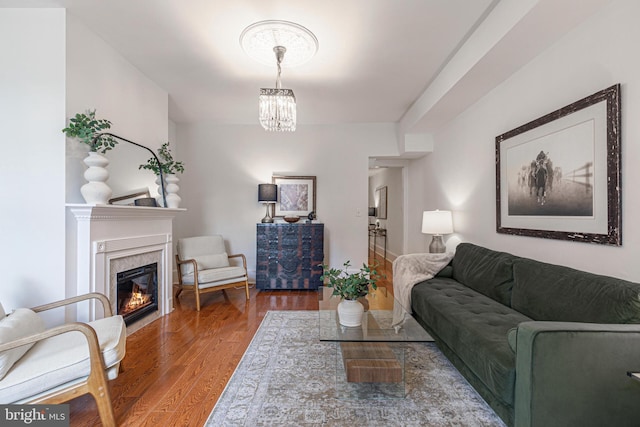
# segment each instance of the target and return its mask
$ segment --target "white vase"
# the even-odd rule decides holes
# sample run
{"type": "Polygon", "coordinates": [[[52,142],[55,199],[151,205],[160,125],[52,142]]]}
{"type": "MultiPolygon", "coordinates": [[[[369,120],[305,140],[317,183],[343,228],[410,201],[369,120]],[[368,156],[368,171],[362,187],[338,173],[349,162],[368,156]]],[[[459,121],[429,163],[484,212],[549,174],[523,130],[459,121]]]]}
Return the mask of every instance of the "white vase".
{"type": "Polygon", "coordinates": [[[177,182],[179,182],[179,178],[174,174],[168,174],[165,179],[166,184],[165,189],[166,193],[167,207],[170,208],[178,208],[181,200],[177,193],[179,189],[177,182]]]}
{"type": "Polygon", "coordinates": [[[162,196],[162,187],[160,184],[160,176],[156,174],[156,178],[155,182],[158,186],[157,191],[159,195],[156,199],[158,206],[163,207],[174,208],[178,208],[181,201],[181,198],[176,194],[180,187],[176,184],[180,179],[174,174],[163,174],[164,182],[164,192],[167,206],[165,206],[163,197],[162,196]]]}
{"type": "MultiPolygon", "coordinates": [[[[155,184],[158,186],[157,191],[158,195],[156,198],[157,206],[162,207],[166,207],[164,204],[164,199],[162,195],[162,187],[160,183],[160,175],[156,175],[156,177],[155,184]]],[[[166,175],[163,175],[165,188],[165,196],[166,194],[166,184],[167,186],[166,179],[166,175]]]]}
{"type": "Polygon", "coordinates": [[[361,326],[364,308],[360,302],[356,300],[342,300],[337,307],[337,311],[340,324],[344,326],[351,327],[356,327],[361,326]]]}
{"type": "Polygon", "coordinates": [[[106,166],[110,163],[107,158],[96,152],[89,152],[87,157],[83,161],[88,168],[84,173],[84,177],[88,182],[81,187],[81,193],[87,204],[92,205],[107,204],[112,195],[112,191],[109,186],[105,183],[109,176],[106,166]]]}

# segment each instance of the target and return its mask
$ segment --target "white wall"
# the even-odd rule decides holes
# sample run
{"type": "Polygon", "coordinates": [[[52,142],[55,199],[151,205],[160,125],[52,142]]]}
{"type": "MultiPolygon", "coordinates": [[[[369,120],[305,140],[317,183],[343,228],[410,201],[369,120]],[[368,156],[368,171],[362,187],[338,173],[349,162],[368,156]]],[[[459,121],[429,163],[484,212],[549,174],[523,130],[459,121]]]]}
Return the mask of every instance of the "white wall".
{"type": "Polygon", "coordinates": [[[180,181],[180,195],[187,212],[177,217],[176,224],[176,237],[218,233],[224,235],[233,253],[243,252],[247,257],[250,274],[255,277],[256,247],[256,225],[265,214],[265,207],[257,202],[258,183],[270,183],[273,174],[317,176],[317,219],[325,224],[325,260],[336,267],[349,259],[355,266],[367,259],[368,156],[396,154],[395,126],[391,124],[324,126],[299,125],[294,133],[265,132],[260,126],[233,125],[221,126],[203,124],[185,125],[177,124],[181,159],[185,161],[186,170],[180,181]]]}
{"type": "Polygon", "coordinates": [[[0,69],[0,127],[2,131],[0,165],[0,198],[2,205],[0,212],[0,233],[2,237],[0,301],[7,311],[20,307],[29,307],[64,298],[65,186],[65,137],[60,131],[65,125],[65,14],[63,9],[0,9],[0,51],[2,58],[0,69]]]}
{"type": "MultiPolygon", "coordinates": [[[[380,227],[387,229],[387,259],[391,261],[403,253],[403,243],[404,223],[403,205],[404,201],[403,192],[403,177],[402,168],[395,167],[376,169],[369,177],[369,206],[375,206],[376,194],[376,189],[383,186],[387,186],[387,219],[379,219],[380,227]]],[[[384,239],[376,239],[376,246],[378,246],[378,253],[384,253],[384,239]]],[[[371,221],[376,221],[372,217],[371,221]]]]}
{"type": "MultiPolygon", "coordinates": [[[[435,136],[435,150],[433,154],[411,163],[410,178],[420,183],[411,185],[410,192],[415,203],[411,208],[411,216],[419,210],[441,208],[454,210],[454,228],[458,234],[449,237],[448,246],[452,247],[461,240],[545,261],[603,274],[640,281],[640,265],[636,259],[640,251],[640,194],[637,190],[640,174],[637,162],[640,157],[640,131],[636,123],[640,113],[640,56],[636,55],[640,31],[637,20],[640,15],[640,2],[633,0],[619,0],[606,7],[597,15],[560,40],[438,132],[435,136]],[[623,247],[617,247],[497,234],[495,222],[495,137],[505,132],[618,82],[622,84],[622,129],[623,247]]],[[[414,251],[424,247],[424,239],[414,221],[411,226],[409,247],[414,251]]]]}
{"type": "MultiPolygon", "coordinates": [[[[155,150],[169,139],[168,94],[132,65],[121,55],[72,15],[67,12],[66,99],[66,120],[79,112],[96,109],[98,118],[107,119],[113,123],[110,132],[155,150]]],[[[148,151],[124,142],[120,143],[105,155],[110,161],[108,168],[110,177],[107,183],[113,189],[113,197],[129,193],[133,190],[148,188],[154,196],[157,189],[154,173],[144,170],[138,170],[138,166],[152,156],[148,151]]],[[[69,138],[66,142],[66,202],[71,203],[85,203],[80,193],[80,187],[86,182],[83,177],[84,167],[82,160],[89,148],[69,138]]],[[[76,244],[75,219],[69,212],[66,218],[67,233],[66,282],[67,295],[77,295],[78,283],[75,248],[76,244]]]]}
{"type": "MultiPolygon", "coordinates": [[[[408,207],[407,220],[405,225],[407,238],[407,253],[427,252],[431,237],[421,233],[422,219],[424,210],[443,209],[447,209],[448,203],[444,204],[439,200],[434,198],[438,193],[430,190],[428,186],[428,171],[425,165],[432,153],[430,153],[426,156],[415,160],[410,160],[407,169],[407,178],[405,192],[409,195],[407,203],[408,207]]],[[[445,235],[445,242],[447,238],[445,235]]]]}
{"type": "MultiPolygon", "coordinates": [[[[107,119],[112,122],[111,132],[155,150],[168,140],[168,94],[142,73],[103,40],[72,15],[68,13],[67,24],[67,94],[66,106],[67,118],[73,117],[76,113],[96,109],[98,118],[107,119]]],[[[139,171],[137,167],[151,157],[151,152],[121,141],[116,148],[108,152],[110,178],[107,182],[114,192],[114,196],[125,194],[130,190],[148,187],[153,191],[157,190],[153,173],[145,170],[139,171]]],[[[84,203],[79,189],[85,182],[82,175],[85,169],[82,160],[86,156],[87,146],[70,139],[67,143],[67,201],[73,203],[84,203]]]]}

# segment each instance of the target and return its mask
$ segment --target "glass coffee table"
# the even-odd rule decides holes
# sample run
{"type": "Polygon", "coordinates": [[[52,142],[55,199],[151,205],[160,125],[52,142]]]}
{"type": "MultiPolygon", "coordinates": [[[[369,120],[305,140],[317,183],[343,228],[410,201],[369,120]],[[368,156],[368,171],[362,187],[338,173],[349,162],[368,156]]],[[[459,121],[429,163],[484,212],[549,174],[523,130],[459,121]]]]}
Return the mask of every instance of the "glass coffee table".
{"type": "Polygon", "coordinates": [[[319,287],[319,331],[320,341],[329,341],[336,342],[336,396],[342,398],[374,399],[379,398],[405,398],[405,351],[406,343],[417,342],[429,342],[434,340],[400,304],[386,288],[380,287],[361,300],[365,308],[362,325],[358,327],[347,327],[340,325],[336,308],[341,298],[332,295],[332,288],[319,287]],[[404,319],[400,326],[394,326],[394,312],[396,320],[404,319]]]}

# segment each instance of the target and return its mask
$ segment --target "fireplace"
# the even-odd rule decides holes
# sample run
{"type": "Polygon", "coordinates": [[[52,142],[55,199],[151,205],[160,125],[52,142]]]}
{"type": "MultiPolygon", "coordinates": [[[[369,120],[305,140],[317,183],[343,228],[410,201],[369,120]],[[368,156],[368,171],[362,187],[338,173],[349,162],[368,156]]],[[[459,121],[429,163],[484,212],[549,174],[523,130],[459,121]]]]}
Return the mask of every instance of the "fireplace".
{"type": "MultiPolygon", "coordinates": [[[[69,296],[80,295],[92,292],[104,293],[110,300],[113,313],[118,313],[117,277],[118,273],[157,263],[157,288],[154,296],[157,309],[127,324],[127,335],[131,334],[163,316],[167,315],[173,310],[172,271],[172,222],[177,213],[185,210],[179,209],[110,205],[98,206],[68,204],[67,225],[71,235],[67,240],[68,272],[76,271],[69,278],[69,296]]],[[[78,310],[74,320],[88,322],[101,318],[102,309],[94,303],[89,303],[86,310],[78,310]]]]}
{"type": "Polygon", "coordinates": [[[141,318],[158,310],[158,263],[149,264],[117,273],[116,278],[116,302],[117,314],[122,315],[126,325],[128,325],[141,318]]]}

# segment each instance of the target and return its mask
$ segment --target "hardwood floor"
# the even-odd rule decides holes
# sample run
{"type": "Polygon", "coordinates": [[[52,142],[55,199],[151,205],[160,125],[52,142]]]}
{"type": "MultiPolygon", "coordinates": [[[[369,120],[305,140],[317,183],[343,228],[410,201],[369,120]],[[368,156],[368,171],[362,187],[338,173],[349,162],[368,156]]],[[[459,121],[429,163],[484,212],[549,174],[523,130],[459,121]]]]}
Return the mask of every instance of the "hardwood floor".
{"type": "MultiPolygon", "coordinates": [[[[213,408],[268,310],[318,310],[318,297],[315,291],[257,291],[254,287],[250,293],[250,300],[246,303],[243,288],[206,294],[202,298],[201,312],[196,312],[193,294],[187,293],[174,301],[175,309],[172,313],[150,324],[127,338],[127,353],[121,365],[121,372],[117,379],[110,381],[110,391],[118,424],[124,426],[202,426],[213,408]]],[[[71,426],[95,426],[100,424],[95,402],[89,394],[69,401],[71,426]]],[[[391,266],[387,262],[385,267],[377,270],[388,277],[378,284],[391,290],[391,266]]]]}

